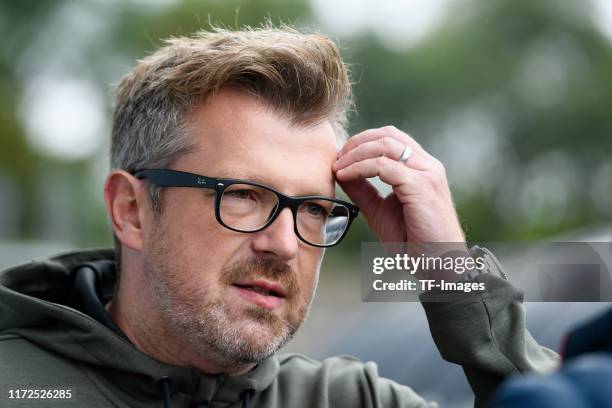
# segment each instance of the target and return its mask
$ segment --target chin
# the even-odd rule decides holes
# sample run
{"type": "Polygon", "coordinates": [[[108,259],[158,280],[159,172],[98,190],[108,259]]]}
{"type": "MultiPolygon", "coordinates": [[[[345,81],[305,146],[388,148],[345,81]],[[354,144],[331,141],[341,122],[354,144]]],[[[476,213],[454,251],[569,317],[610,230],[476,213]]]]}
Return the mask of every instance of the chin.
{"type": "Polygon", "coordinates": [[[262,322],[254,321],[248,321],[237,324],[229,330],[234,334],[231,338],[225,338],[222,344],[219,344],[221,353],[229,360],[239,364],[248,364],[259,363],[271,356],[286,344],[293,336],[284,325],[281,330],[272,330],[269,326],[262,322]]]}
{"type": "Polygon", "coordinates": [[[271,318],[263,319],[259,317],[257,318],[247,317],[241,322],[236,324],[240,326],[238,330],[243,337],[248,338],[254,343],[257,342],[262,343],[273,342],[278,338],[288,337],[291,333],[286,322],[282,321],[279,317],[272,315],[271,318]]]}

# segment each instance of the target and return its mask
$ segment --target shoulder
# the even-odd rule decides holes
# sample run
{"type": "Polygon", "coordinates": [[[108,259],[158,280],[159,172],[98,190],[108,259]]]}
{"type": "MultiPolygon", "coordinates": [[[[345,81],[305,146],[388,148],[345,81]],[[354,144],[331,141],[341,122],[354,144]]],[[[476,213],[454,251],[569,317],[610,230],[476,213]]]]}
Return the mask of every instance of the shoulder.
{"type": "Polygon", "coordinates": [[[377,364],[373,362],[364,362],[354,357],[346,355],[335,356],[318,361],[301,354],[286,354],[278,356],[280,369],[278,380],[289,384],[295,384],[327,397],[329,406],[358,406],[365,405],[377,407],[393,406],[398,407],[425,407],[430,406],[409,387],[379,376],[377,364]],[[366,404],[364,400],[369,400],[366,404]]]}
{"type": "Polygon", "coordinates": [[[496,407],[543,406],[570,407],[574,408],[583,407],[601,406],[601,402],[612,400],[612,356],[608,353],[594,353],[572,359],[557,372],[545,376],[537,375],[530,375],[511,379],[502,385],[495,394],[491,406],[496,407]]]}
{"type": "Polygon", "coordinates": [[[82,374],[75,366],[65,359],[55,354],[40,347],[26,339],[16,334],[6,334],[4,333],[0,335],[0,366],[3,368],[0,371],[0,383],[18,386],[28,384],[45,383],[47,384],[64,379],[69,382],[71,378],[83,376],[82,374]]]}
{"type": "Polygon", "coordinates": [[[298,374],[303,377],[319,377],[324,376],[328,381],[333,382],[339,381],[343,383],[357,382],[365,380],[368,378],[378,378],[378,368],[375,362],[364,362],[352,356],[346,355],[341,355],[332,357],[319,361],[298,353],[284,354],[278,357],[281,373],[291,374],[293,375],[298,374]]]}
{"type": "Polygon", "coordinates": [[[60,356],[39,346],[25,338],[15,334],[1,333],[0,339],[0,406],[5,408],[16,407],[47,406],[45,398],[54,398],[56,404],[65,407],[75,407],[82,406],[83,398],[87,397],[88,406],[109,406],[104,400],[102,404],[97,392],[89,381],[85,380],[83,372],[71,362],[60,356]]]}

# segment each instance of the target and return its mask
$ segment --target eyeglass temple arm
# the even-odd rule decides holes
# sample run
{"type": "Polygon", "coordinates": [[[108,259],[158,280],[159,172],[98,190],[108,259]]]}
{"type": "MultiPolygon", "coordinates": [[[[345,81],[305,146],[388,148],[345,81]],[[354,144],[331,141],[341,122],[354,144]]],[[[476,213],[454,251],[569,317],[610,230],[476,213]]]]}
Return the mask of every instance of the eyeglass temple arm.
{"type": "Polygon", "coordinates": [[[159,170],[141,170],[135,172],[134,176],[138,178],[144,178],[148,179],[158,186],[163,187],[189,187],[210,188],[214,188],[215,180],[213,179],[186,172],[179,171],[159,170]]]}

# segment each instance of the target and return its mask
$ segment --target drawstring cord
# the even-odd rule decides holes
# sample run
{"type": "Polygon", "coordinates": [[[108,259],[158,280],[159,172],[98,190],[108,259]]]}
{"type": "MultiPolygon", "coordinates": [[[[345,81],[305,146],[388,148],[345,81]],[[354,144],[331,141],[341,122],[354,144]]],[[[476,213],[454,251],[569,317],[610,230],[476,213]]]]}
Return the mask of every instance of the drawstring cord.
{"type": "Polygon", "coordinates": [[[250,388],[245,390],[241,393],[242,401],[242,408],[251,408],[251,399],[255,391],[255,390],[250,388]]]}
{"type": "Polygon", "coordinates": [[[171,401],[170,397],[171,391],[171,380],[167,377],[163,377],[161,381],[163,390],[164,406],[164,408],[171,408],[171,401]]]}
{"type": "MultiPolygon", "coordinates": [[[[167,377],[163,377],[161,380],[162,389],[163,393],[164,404],[164,408],[171,408],[171,401],[170,397],[171,391],[171,380],[167,377]]],[[[244,390],[241,394],[242,404],[242,408],[251,408],[251,399],[256,390],[249,388],[244,390]]]]}

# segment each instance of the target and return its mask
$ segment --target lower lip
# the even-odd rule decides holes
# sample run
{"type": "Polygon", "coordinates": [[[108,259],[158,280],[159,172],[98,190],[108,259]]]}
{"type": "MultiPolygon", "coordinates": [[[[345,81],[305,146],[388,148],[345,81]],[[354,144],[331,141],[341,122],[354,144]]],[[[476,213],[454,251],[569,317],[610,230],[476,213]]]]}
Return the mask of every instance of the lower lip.
{"type": "Polygon", "coordinates": [[[260,293],[244,288],[234,285],[233,287],[237,290],[240,295],[247,300],[261,307],[269,309],[274,309],[280,306],[284,303],[284,298],[273,296],[264,295],[260,293]]]}

